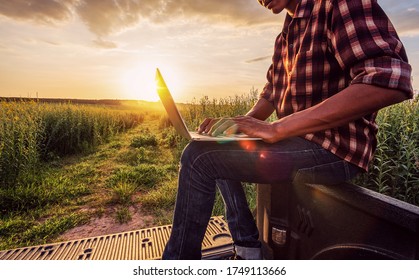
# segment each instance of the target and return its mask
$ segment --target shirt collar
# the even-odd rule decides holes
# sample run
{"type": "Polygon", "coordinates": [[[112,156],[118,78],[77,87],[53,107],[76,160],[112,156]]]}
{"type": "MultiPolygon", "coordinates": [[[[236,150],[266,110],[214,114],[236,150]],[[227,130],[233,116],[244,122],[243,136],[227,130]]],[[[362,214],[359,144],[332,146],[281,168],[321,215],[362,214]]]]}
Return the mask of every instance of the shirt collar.
{"type": "Polygon", "coordinates": [[[291,17],[287,12],[286,16],[282,31],[283,34],[287,34],[289,25],[294,18],[308,18],[311,16],[314,5],[314,0],[301,0],[297,5],[294,15],[291,17]]]}

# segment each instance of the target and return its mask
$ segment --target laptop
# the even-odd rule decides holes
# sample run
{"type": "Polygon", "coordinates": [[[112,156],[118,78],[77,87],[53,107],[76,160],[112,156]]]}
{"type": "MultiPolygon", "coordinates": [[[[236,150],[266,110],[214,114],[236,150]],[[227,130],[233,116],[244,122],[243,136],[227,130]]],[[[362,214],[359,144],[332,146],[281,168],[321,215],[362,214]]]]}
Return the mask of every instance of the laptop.
{"type": "Polygon", "coordinates": [[[176,130],[179,134],[189,140],[194,141],[225,141],[262,140],[261,138],[250,137],[244,134],[238,134],[226,136],[222,135],[218,136],[212,136],[191,131],[189,131],[184,121],[165,82],[158,68],[156,71],[156,80],[157,92],[162,103],[168,115],[169,119],[176,130]]]}

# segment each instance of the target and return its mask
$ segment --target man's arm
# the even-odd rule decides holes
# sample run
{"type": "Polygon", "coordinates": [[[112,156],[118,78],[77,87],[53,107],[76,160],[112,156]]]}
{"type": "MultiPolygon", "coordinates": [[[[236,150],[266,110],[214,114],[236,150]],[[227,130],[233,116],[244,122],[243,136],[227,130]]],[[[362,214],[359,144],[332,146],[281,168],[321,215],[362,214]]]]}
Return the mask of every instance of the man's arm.
{"type": "Polygon", "coordinates": [[[247,116],[252,117],[259,120],[265,120],[271,116],[275,109],[272,104],[272,103],[263,98],[260,98],[256,103],[250,110],[246,115],[247,116]]]}
{"type": "Polygon", "coordinates": [[[407,99],[406,93],[398,90],[383,88],[371,85],[361,84],[353,84],[339,93],[319,104],[306,110],[294,114],[272,123],[275,132],[273,136],[270,140],[274,142],[286,138],[324,130],[341,126],[375,112],[384,107],[401,102],[407,99]]]}
{"type": "Polygon", "coordinates": [[[252,137],[260,137],[266,142],[273,143],[289,137],[299,136],[341,126],[350,122],[377,111],[382,108],[402,101],[407,99],[407,94],[401,91],[363,84],[354,84],[328,99],[317,105],[307,109],[290,115],[271,123],[263,121],[247,116],[225,119],[215,124],[211,129],[210,133],[215,136],[224,133],[232,133],[238,130],[252,137]]]}

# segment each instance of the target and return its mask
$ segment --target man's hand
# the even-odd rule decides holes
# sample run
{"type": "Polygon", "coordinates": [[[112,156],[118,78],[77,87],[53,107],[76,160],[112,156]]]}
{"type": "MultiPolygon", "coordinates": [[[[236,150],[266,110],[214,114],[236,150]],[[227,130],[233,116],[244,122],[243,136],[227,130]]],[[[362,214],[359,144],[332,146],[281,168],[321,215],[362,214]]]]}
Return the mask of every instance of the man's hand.
{"type": "Polygon", "coordinates": [[[197,129],[198,133],[203,133],[210,134],[215,136],[224,134],[227,135],[235,134],[241,132],[246,134],[251,137],[256,137],[261,138],[265,141],[271,143],[278,141],[277,137],[275,137],[275,130],[279,130],[274,125],[264,121],[273,113],[274,109],[273,105],[261,97],[245,116],[241,116],[229,118],[206,118],[197,129]]]}
{"type": "Polygon", "coordinates": [[[213,124],[209,132],[209,134],[213,136],[226,135],[230,135],[235,134],[239,132],[243,133],[251,137],[255,137],[262,138],[262,140],[269,143],[273,143],[279,140],[276,129],[271,123],[264,121],[259,120],[249,116],[237,116],[239,117],[227,118],[222,118],[217,122],[213,124]]]}
{"type": "Polygon", "coordinates": [[[203,133],[208,134],[210,131],[213,125],[219,121],[221,119],[219,118],[207,118],[201,123],[202,124],[198,127],[197,132],[201,134],[203,133]]]}
{"type": "Polygon", "coordinates": [[[212,136],[218,136],[223,135],[227,136],[232,135],[239,133],[243,133],[251,137],[263,138],[261,139],[266,142],[271,143],[277,142],[280,138],[277,134],[277,129],[274,125],[270,123],[265,121],[259,120],[250,116],[237,116],[239,117],[225,118],[206,118],[198,128],[198,133],[204,133],[208,134],[212,136]]]}

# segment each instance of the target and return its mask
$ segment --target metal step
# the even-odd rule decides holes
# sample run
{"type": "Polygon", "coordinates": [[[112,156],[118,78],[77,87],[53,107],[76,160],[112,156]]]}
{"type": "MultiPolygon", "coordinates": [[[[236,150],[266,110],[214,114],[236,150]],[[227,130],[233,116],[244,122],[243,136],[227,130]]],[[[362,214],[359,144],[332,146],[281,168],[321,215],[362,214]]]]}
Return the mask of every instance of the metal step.
{"type": "MultiPolygon", "coordinates": [[[[87,238],[51,244],[0,251],[0,260],[155,260],[160,259],[165,245],[169,237],[171,229],[171,225],[162,226],[120,233],[87,238]]],[[[226,223],[222,216],[217,217],[212,217],[208,225],[202,248],[203,259],[217,259],[226,258],[234,254],[231,236],[226,223]]]]}

